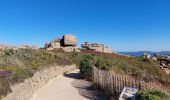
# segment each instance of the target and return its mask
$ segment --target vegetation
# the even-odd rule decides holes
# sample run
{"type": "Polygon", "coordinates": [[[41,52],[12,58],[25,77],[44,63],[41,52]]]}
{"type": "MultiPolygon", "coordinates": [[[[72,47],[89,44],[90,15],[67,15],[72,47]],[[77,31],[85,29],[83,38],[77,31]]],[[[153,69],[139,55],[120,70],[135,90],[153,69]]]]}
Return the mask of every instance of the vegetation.
{"type": "Polygon", "coordinates": [[[76,64],[80,67],[81,75],[82,77],[87,79],[90,80],[92,75],[92,66],[96,66],[98,69],[107,70],[108,70],[115,73],[133,76],[133,77],[138,79],[142,79],[146,81],[155,81],[168,86],[170,83],[170,77],[162,71],[161,71],[157,65],[158,63],[154,61],[140,57],[127,57],[114,54],[107,54],[96,52],[88,51],[84,51],[84,50],[80,53],[74,52],[68,53],[64,52],[61,50],[48,51],[43,49],[38,50],[26,49],[20,49],[18,50],[6,50],[0,53],[0,96],[4,96],[9,92],[11,91],[9,84],[14,84],[22,82],[26,79],[30,77],[36,72],[45,67],[49,67],[47,66],[52,64],[61,65],[67,65],[76,64]]]}
{"type": "Polygon", "coordinates": [[[34,73],[39,70],[46,66],[53,64],[60,65],[68,65],[75,64],[75,59],[79,59],[77,55],[79,54],[74,53],[65,53],[61,51],[56,51],[50,52],[42,49],[42,50],[23,49],[18,49],[20,50],[6,50],[0,53],[0,97],[3,96],[7,95],[7,93],[11,92],[10,85],[8,84],[14,84],[23,82],[26,79],[32,76],[33,76],[34,73]]]}
{"type": "Polygon", "coordinates": [[[94,59],[93,56],[89,55],[85,55],[82,57],[82,61],[80,63],[80,73],[82,78],[87,78],[85,79],[91,80],[92,73],[93,59],[94,59]]]}
{"type": "Polygon", "coordinates": [[[156,90],[152,90],[150,91],[141,91],[137,92],[137,94],[135,98],[137,100],[169,100],[170,99],[168,95],[160,91],[156,90]]]}
{"type": "Polygon", "coordinates": [[[148,59],[141,57],[127,57],[115,54],[108,54],[96,52],[90,51],[82,51],[84,55],[85,54],[90,54],[94,56],[93,63],[94,61],[93,65],[94,65],[98,68],[104,70],[108,70],[114,73],[131,76],[134,78],[141,80],[141,79],[147,82],[151,81],[154,82],[158,82],[164,85],[169,86],[170,82],[170,76],[165,73],[163,72],[165,71],[160,70],[159,66],[157,61],[150,60],[152,59],[148,59]]]}
{"type": "Polygon", "coordinates": [[[8,80],[4,79],[5,78],[0,78],[0,99],[2,95],[3,96],[8,94],[7,93],[11,92],[10,86],[8,80]]]}
{"type": "Polygon", "coordinates": [[[110,69],[112,65],[112,61],[111,60],[100,57],[98,57],[96,62],[95,65],[98,69],[105,70],[109,70],[110,69]]]}
{"type": "MultiPolygon", "coordinates": [[[[89,54],[93,55],[93,59],[88,59],[90,60],[85,62],[93,61],[93,63],[88,63],[88,66],[84,66],[80,68],[87,69],[89,69],[82,73],[86,73],[91,72],[91,70],[90,66],[91,66],[95,65],[98,69],[105,70],[109,70],[109,71],[117,74],[121,74],[131,76],[136,79],[139,80],[143,80],[147,82],[157,82],[163,85],[170,87],[169,82],[170,84],[170,76],[165,73],[159,68],[158,63],[159,62],[155,61],[141,57],[127,57],[114,54],[106,54],[97,52],[87,51],[83,51],[83,54],[89,54]]],[[[136,99],[139,100],[165,100],[163,99],[168,100],[164,97],[168,97],[167,95],[161,92],[155,91],[144,91],[146,92],[141,92],[145,94],[146,95],[142,95],[141,99],[136,99]]],[[[89,74],[81,74],[86,78],[90,78],[91,74],[91,73],[89,74]]],[[[84,59],[80,62],[84,64],[84,59]]],[[[140,96],[139,94],[138,96],[140,96]]]]}

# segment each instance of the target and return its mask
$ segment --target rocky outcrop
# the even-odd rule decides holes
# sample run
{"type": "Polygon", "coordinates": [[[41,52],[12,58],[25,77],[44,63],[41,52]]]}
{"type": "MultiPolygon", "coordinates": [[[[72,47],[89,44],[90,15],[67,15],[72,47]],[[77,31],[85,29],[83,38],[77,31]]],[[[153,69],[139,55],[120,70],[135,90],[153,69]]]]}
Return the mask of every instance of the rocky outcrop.
{"type": "Polygon", "coordinates": [[[76,46],[77,44],[77,40],[76,36],[72,35],[65,35],[63,36],[64,46],[76,46]]]}
{"type": "Polygon", "coordinates": [[[144,53],[144,58],[150,59],[151,57],[152,56],[146,53],[144,53]]]}
{"type": "Polygon", "coordinates": [[[0,51],[6,50],[9,49],[15,50],[22,49],[40,49],[36,46],[32,45],[23,45],[17,46],[3,45],[1,43],[0,47],[0,51]]]}
{"type": "MultiPolygon", "coordinates": [[[[44,47],[44,48],[48,50],[61,49],[66,52],[71,52],[73,51],[80,52],[79,48],[75,45],[77,45],[77,40],[76,36],[69,34],[64,35],[62,38],[58,38],[54,40],[49,43],[46,43],[44,47]]],[[[85,43],[81,45],[82,47],[82,49],[86,49],[95,51],[99,52],[108,53],[112,53],[112,49],[107,47],[107,46],[102,45],[104,44],[92,43],[91,44],[87,42],[83,42],[85,43]]]]}
{"type": "Polygon", "coordinates": [[[46,43],[44,48],[49,49],[57,49],[61,47],[61,39],[59,38],[54,40],[53,39],[50,43],[46,43]]]}
{"type": "Polygon", "coordinates": [[[163,68],[164,72],[169,75],[170,75],[170,69],[168,68],[163,68]]]}
{"type": "Polygon", "coordinates": [[[80,52],[79,48],[75,45],[77,45],[77,39],[74,35],[68,34],[65,35],[61,38],[63,39],[59,38],[58,38],[54,40],[49,43],[46,43],[44,48],[48,50],[61,49],[62,49],[66,52],[72,52],[73,51],[80,52]]]}
{"type": "Polygon", "coordinates": [[[102,44],[92,43],[91,44],[88,42],[83,42],[85,43],[81,45],[82,49],[86,49],[95,51],[99,52],[108,53],[112,53],[112,49],[107,47],[102,44]]]}
{"type": "Polygon", "coordinates": [[[68,46],[70,47],[65,47],[64,46],[63,51],[68,52],[73,52],[71,51],[80,52],[79,48],[77,47],[72,47],[68,46]]]}
{"type": "Polygon", "coordinates": [[[163,69],[166,73],[170,75],[170,59],[163,59],[161,60],[159,65],[161,69],[163,69]]]}
{"type": "Polygon", "coordinates": [[[65,72],[71,71],[75,69],[76,69],[76,65],[65,66],[61,66],[53,65],[52,66],[46,67],[47,68],[41,70],[41,71],[35,73],[33,77],[26,80],[22,83],[12,86],[11,87],[12,89],[12,93],[10,93],[5,97],[1,100],[30,100],[33,95],[37,90],[41,88],[45,85],[51,80],[58,76],[59,75],[63,74],[65,72]]]}

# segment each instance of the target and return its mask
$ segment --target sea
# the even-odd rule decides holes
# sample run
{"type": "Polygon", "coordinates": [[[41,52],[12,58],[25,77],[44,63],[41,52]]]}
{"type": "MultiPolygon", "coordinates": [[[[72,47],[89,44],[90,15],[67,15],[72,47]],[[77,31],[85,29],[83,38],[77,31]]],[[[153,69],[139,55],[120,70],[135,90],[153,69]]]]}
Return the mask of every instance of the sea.
{"type": "Polygon", "coordinates": [[[117,53],[125,55],[134,56],[143,56],[145,53],[150,55],[153,56],[155,54],[162,56],[170,56],[170,51],[163,51],[159,52],[145,51],[141,51],[137,52],[117,52],[117,53]]]}

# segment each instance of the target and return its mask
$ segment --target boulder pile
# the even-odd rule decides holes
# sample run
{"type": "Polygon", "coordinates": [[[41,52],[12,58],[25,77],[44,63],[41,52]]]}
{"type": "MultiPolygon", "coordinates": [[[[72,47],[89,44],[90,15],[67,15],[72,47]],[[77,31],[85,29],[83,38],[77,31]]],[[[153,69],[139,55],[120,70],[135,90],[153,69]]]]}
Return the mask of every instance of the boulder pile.
{"type": "Polygon", "coordinates": [[[159,65],[161,69],[163,69],[166,73],[170,75],[170,59],[165,59],[161,60],[159,65]]]}
{"type": "Polygon", "coordinates": [[[79,48],[75,45],[77,45],[77,40],[76,36],[69,34],[64,35],[62,38],[59,38],[55,39],[50,42],[45,44],[44,48],[48,50],[61,49],[62,49],[66,52],[72,52],[73,51],[80,52],[79,48]]]}
{"type": "Polygon", "coordinates": [[[113,53],[112,49],[107,47],[107,46],[102,45],[104,44],[93,43],[85,42],[81,45],[82,49],[84,49],[91,50],[99,52],[108,53],[113,53]]]}

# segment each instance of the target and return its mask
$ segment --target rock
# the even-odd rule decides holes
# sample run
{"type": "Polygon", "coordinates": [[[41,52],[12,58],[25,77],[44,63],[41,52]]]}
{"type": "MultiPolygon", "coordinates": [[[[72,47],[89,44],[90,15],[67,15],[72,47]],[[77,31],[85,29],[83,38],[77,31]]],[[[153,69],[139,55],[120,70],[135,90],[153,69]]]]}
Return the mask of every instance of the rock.
{"type": "Polygon", "coordinates": [[[91,44],[87,42],[83,42],[85,43],[81,45],[83,49],[93,50],[94,51],[106,53],[112,53],[112,49],[107,47],[106,47],[102,44],[93,43],[91,44]]]}
{"type": "Polygon", "coordinates": [[[161,63],[161,66],[165,67],[167,65],[165,63],[161,63]]]}
{"type": "Polygon", "coordinates": [[[167,56],[167,59],[170,59],[170,56],[167,56]]]}
{"type": "Polygon", "coordinates": [[[144,57],[148,59],[152,58],[150,57],[152,56],[146,53],[144,53],[144,57]]]}
{"type": "Polygon", "coordinates": [[[55,48],[60,48],[60,43],[58,42],[52,42],[51,45],[52,48],[57,49],[55,48]]]}
{"type": "Polygon", "coordinates": [[[50,43],[45,43],[44,48],[46,49],[50,47],[50,43]]]}
{"type": "Polygon", "coordinates": [[[92,43],[90,47],[89,48],[95,51],[99,52],[103,52],[104,46],[103,44],[92,43]]]}
{"type": "Polygon", "coordinates": [[[163,68],[163,70],[164,70],[166,74],[170,75],[170,69],[168,68],[163,68]]]}
{"type": "Polygon", "coordinates": [[[170,69],[170,62],[168,65],[170,69]]]}
{"type": "Polygon", "coordinates": [[[71,52],[75,51],[76,52],[80,52],[80,50],[76,47],[65,47],[62,49],[66,52],[71,52]]]}
{"type": "Polygon", "coordinates": [[[158,59],[155,57],[151,57],[151,59],[156,61],[158,59]]]}
{"type": "Polygon", "coordinates": [[[112,49],[107,47],[106,46],[103,50],[103,52],[108,53],[113,53],[112,49]]]}
{"type": "Polygon", "coordinates": [[[77,43],[77,40],[75,36],[70,34],[66,34],[68,35],[64,35],[62,39],[59,38],[55,39],[49,43],[46,43],[44,47],[46,49],[52,51],[50,50],[58,49],[62,49],[66,52],[72,52],[73,51],[80,52],[80,50],[76,47],[77,43]]]}
{"type": "Polygon", "coordinates": [[[64,46],[76,46],[77,45],[77,41],[76,36],[69,34],[63,36],[64,46]]]}
{"type": "Polygon", "coordinates": [[[90,49],[88,48],[92,45],[91,44],[87,42],[83,42],[85,43],[80,46],[84,49],[90,49]]]}
{"type": "Polygon", "coordinates": [[[48,50],[49,51],[55,50],[51,47],[46,49],[48,50]]]}
{"type": "Polygon", "coordinates": [[[170,75],[170,60],[168,59],[162,59],[160,62],[159,67],[168,74],[170,75]]]}
{"type": "Polygon", "coordinates": [[[60,44],[61,40],[62,39],[58,38],[54,40],[53,39],[50,43],[46,43],[44,47],[44,48],[48,49],[48,48],[52,49],[50,48],[56,49],[60,48],[61,44],[61,42],[60,44]]]}

